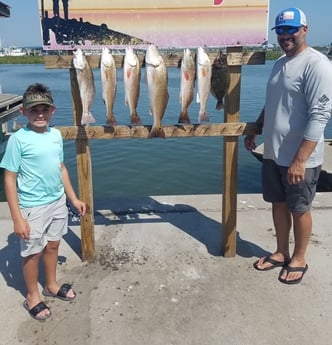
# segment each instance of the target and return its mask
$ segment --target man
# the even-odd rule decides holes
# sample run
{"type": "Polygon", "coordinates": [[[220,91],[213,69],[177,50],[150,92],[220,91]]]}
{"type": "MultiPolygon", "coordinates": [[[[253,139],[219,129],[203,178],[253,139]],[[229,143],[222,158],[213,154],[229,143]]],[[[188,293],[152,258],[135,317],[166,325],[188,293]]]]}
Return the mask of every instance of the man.
{"type": "MultiPolygon", "coordinates": [[[[264,135],[264,149],[262,170],[263,194],[264,200],[272,203],[272,215],[276,233],[277,247],[274,253],[255,262],[254,266],[257,270],[264,271],[278,267],[282,267],[279,277],[279,281],[286,284],[295,284],[300,282],[308,268],[305,256],[312,230],[311,204],[314,198],[324,154],[324,130],[331,115],[332,105],[332,65],[325,56],[307,45],[306,36],[308,29],[305,15],[299,8],[288,8],[277,15],[273,29],[277,35],[278,42],[285,54],[276,61],[267,84],[265,105],[257,121],[262,124],[264,135]],[[289,247],[289,236],[292,225],[295,243],[291,256],[289,247]]],[[[250,151],[255,149],[255,134],[245,137],[245,147],[250,151]]]]}

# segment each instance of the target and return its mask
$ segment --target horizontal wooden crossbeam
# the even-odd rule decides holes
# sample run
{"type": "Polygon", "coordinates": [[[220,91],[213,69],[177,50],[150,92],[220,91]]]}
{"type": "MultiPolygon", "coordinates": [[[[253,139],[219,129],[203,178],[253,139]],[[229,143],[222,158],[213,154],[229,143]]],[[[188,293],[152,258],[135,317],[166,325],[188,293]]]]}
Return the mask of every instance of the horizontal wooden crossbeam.
{"type": "MultiPolygon", "coordinates": [[[[198,124],[164,125],[163,128],[166,138],[183,137],[223,136],[238,136],[250,134],[256,134],[261,132],[261,126],[255,123],[222,123],[220,124],[198,124]]],[[[152,125],[142,126],[128,126],[120,125],[118,126],[80,126],[60,127],[56,127],[61,133],[64,140],[72,140],[79,139],[83,140],[88,139],[113,139],[148,138],[152,125]]]]}

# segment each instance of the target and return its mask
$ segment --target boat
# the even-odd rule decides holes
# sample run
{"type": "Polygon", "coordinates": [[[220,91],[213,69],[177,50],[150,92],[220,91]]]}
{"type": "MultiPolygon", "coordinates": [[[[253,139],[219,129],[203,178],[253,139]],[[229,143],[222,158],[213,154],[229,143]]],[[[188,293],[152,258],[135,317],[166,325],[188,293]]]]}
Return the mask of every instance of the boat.
{"type": "MultiPolygon", "coordinates": [[[[332,139],[326,139],[325,141],[324,154],[324,160],[318,182],[317,187],[317,192],[331,192],[332,190],[332,158],[331,160],[332,154],[331,156],[332,150],[332,139]]],[[[251,151],[251,152],[255,158],[261,162],[262,162],[263,158],[264,144],[261,144],[257,146],[255,150],[251,151]]]]}
{"type": "Polygon", "coordinates": [[[8,55],[9,56],[23,56],[27,55],[26,51],[21,48],[9,48],[8,55]]]}

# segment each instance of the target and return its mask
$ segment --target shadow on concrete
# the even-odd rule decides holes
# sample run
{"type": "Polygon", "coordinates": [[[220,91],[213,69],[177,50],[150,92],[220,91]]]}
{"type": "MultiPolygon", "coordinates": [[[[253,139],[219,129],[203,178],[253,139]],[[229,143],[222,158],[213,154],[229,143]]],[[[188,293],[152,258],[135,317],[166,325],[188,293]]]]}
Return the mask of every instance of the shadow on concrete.
{"type": "MultiPolygon", "coordinates": [[[[20,255],[20,239],[12,232],[7,239],[7,246],[0,250],[0,272],[7,284],[7,286],[11,287],[20,292],[22,296],[26,296],[27,292],[23,275],[22,264],[23,259],[20,255]]],[[[81,242],[79,238],[69,229],[68,233],[65,237],[67,242],[70,242],[71,248],[76,252],[79,257],[81,257],[81,242]]],[[[41,286],[44,286],[45,281],[44,276],[43,260],[40,259],[39,273],[39,277],[38,281],[41,286]]],[[[61,265],[66,262],[67,258],[63,256],[58,256],[58,264],[61,265]]]]}
{"type": "MultiPolygon", "coordinates": [[[[82,259],[82,255],[81,240],[71,229],[71,225],[73,225],[73,223],[69,222],[68,226],[68,230],[67,234],[63,236],[63,240],[67,242],[67,243],[70,247],[75,253],[78,257],[82,259]]],[[[60,264],[60,265],[65,262],[66,262],[66,258],[62,256],[59,256],[58,260],[58,264],[60,264]]],[[[76,222],[75,225],[78,225],[76,222]]]]}
{"type": "MultiPolygon", "coordinates": [[[[161,203],[150,197],[129,198],[115,198],[97,203],[95,209],[98,210],[95,215],[95,224],[105,226],[123,224],[137,224],[166,222],[174,226],[206,246],[208,253],[214,256],[221,256],[222,226],[220,222],[208,217],[194,207],[187,204],[173,204],[161,203]]],[[[8,286],[13,288],[18,291],[25,297],[26,291],[22,270],[22,259],[20,255],[20,240],[12,232],[7,239],[7,246],[0,250],[0,271],[8,286]]],[[[244,257],[259,257],[271,254],[253,243],[242,239],[239,232],[237,232],[237,255],[244,257]]],[[[82,259],[81,239],[69,228],[73,225],[77,226],[79,223],[69,221],[68,233],[63,238],[80,259],[82,259]]],[[[42,261],[41,259],[39,274],[39,283],[43,286],[43,279],[44,275],[42,261]]],[[[60,265],[66,262],[67,258],[64,256],[58,256],[58,264],[60,265]]]]}
{"type": "MultiPolygon", "coordinates": [[[[218,256],[222,255],[221,251],[222,225],[213,219],[206,216],[194,207],[187,204],[171,204],[161,203],[150,197],[128,198],[118,198],[106,200],[96,203],[95,208],[97,211],[95,217],[95,225],[102,225],[131,224],[154,223],[167,222],[178,228],[205,245],[208,251],[211,255],[218,256]],[[151,215],[157,215],[159,218],[140,217],[140,214],[151,215]]],[[[244,257],[261,257],[270,253],[253,243],[242,239],[237,231],[237,255],[244,257]]]]}
{"type": "Polygon", "coordinates": [[[8,236],[7,241],[7,246],[0,250],[0,271],[2,275],[8,286],[13,288],[18,291],[24,296],[26,295],[26,291],[25,284],[23,276],[22,267],[22,259],[20,255],[20,239],[13,233],[8,236]]]}

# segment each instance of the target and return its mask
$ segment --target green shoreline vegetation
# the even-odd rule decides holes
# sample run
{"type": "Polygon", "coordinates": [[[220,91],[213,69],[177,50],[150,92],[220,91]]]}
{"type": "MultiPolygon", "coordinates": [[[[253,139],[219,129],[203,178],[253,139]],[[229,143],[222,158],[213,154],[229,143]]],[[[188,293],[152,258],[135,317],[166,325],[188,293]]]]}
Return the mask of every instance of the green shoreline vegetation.
{"type": "MultiPolygon", "coordinates": [[[[44,64],[44,56],[42,55],[26,55],[24,56],[4,56],[0,57],[0,64],[44,64]]],[[[282,51],[280,50],[275,50],[273,51],[266,51],[266,60],[274,60],[278,58],[278,57],[282,55],[282,51]]]]}
{"type": "Polygon", "coordinates": [[[23,56],[4,56],[0,57],[0,64],[43,64],[44,62],[44,56],[38,56],[27,55],[23,56]]]}
{"type": "MultiPolygon", "coordinates": [[[[42,55],[26,55],[24,56],[1,56],[0,59],[0,64],[44,64],[44,56],[42,55]]],[[[279,48],[275,48],[272,50],[263,50],[266,54],[266,60],[275,60],[280,57],[283,53],[283,51],[279,48]]],[[[326,54],[328,49],[325,47],[313,47],[324,54],[326,54]]],[[[249,48],[248,51],[255,51],[251,48],[249,48]]],[[[244,51],[246,51],[246,49],[244,46],[244,51]]],[[[263,51],[261,50],[256,50],[259,51],[263,51]]]]}

